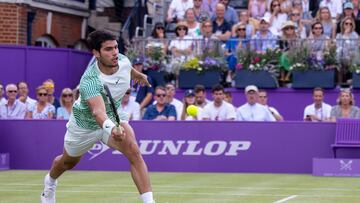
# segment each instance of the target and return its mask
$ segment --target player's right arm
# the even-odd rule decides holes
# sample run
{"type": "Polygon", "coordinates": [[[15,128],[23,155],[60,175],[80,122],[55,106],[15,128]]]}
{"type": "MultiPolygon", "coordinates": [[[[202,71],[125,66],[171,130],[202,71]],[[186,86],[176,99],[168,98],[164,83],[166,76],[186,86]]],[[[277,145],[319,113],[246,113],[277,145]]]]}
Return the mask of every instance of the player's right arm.
{"type": "MultiPolygon", "coordinates": [[[[103,127],[103,129],[106,131],[104,128],[108,127],[103,124],[107,125],[106,124],[106,123],[108,119],[106,112],[105,104],[102,97],[100,96],[94,96],[96,97],[89,98],[87,101],[87,103],[93,116],[98,124],[103,127]]],[[[111,135],[114,139],[118,140],[122,140],[123,139],[125,135],[122,130],[118,127],[114,126],[110,126],[112,127],[111,131],[111,135]]]]}

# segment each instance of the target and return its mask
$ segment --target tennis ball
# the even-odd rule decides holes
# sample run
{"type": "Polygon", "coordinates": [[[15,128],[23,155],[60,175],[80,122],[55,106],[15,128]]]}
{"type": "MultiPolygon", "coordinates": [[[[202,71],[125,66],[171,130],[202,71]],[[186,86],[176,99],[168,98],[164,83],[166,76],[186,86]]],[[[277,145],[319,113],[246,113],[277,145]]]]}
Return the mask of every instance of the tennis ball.
{"type": "Polygon", "coordinates": [[[192,116],[196,116],[198,113],[198,107],[197,107],[194,105],[189,105],[186,110],[188,115],[192,116]]]}

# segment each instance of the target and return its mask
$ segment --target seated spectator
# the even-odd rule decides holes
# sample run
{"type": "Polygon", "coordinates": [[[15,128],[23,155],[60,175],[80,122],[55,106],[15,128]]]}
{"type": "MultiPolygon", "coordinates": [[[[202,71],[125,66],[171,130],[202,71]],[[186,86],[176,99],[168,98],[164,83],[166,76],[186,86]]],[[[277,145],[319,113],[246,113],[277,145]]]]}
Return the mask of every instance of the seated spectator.
{"type": "Polygon", "coordinates": [[[62,106],[57,109],[56,118],[59,119],[69,120],[72,111],[72,107],[75,100],[74,99],[73,91],[69,88],[64,88],[62,91],[60,98],[60,103],[61,105],[62,106]]]}
{"type": "Polygon", "coordinates": [[[232,26],[238,23],[239,21],[238,16],[236,11],[233,7],[229,6],[229,0],[219,0],[219,3],[223,4],[225,7],[225,12],[224,17],[226,21],[227,22],[232,26]]]}
{"type": "Polygon", "coordinates": [[[202,113],[203,120],[211,120],[215,121],[219,120],[221,121],[228,120],[226,121],[235,120],[236,114],[234,109],[232,105],[224,101],[224,89],[222,85],[215,85],[212,89],[213,102],[208,103],[204,108],[203,112],[202,113]]]}
{"type": "Polygon", "coordinates": [[[248,10],[250,13],[250,17],[253,18],[257,20],[259,20],[264,17],[264,15],[267,9],[266,0],[249,0],[248,5],[248,10]]]}
{"type": "Polygon", "coordinates": [[[188,36],[190,36],[194,39],[198,39],[201,36],[200,23],[196,21],[194,8],[190,8],[186,10],[185,15],[186,22],[188,29],[188,36]]]}
{"type": "Polygon", "coordinates": [[[155,88],[155,94],[154,98],[156,102],[156,104],[151,105],[147,108],[145,113],[143,117],[144,120],[176,120],[177,116],[175,106],[171,104],[166,103],[166,91],[164,87],[163,86],[159,86],[155,88]]]}
{"type": "Polygon", "coordinates": [[[243,11],[241,11],[239,15],[239,23],[241,23],[245,25],[246,27],[246,36],[250,38],[255,34],[256,27],[257,29],[259,25],[259,21],[257,20],[250,20],[249,16],[249,12],[245,10],[243,11]]]}
{"type": "MultiPolygon", "coordinates": [[[[146,86],[142,86],[137,83],[132,87],[132,96],[135,97],[135,101],[140,104],[140,110],[142,114],[143,114],[148,106],[153,102],[153,98],[154,90],[153,86],[155,86],[155,85],[151,77],[148,77],[147,79],[152,86],[151,87],[144,85],[146,86]]],[[[134,69],[142,73],[143,73],[143,62],[141,58],[137,58],[133,61],[133,65],[134,69]]]]}
{"type": "Polygon", "coordinates": [[[343,6],[343,11],[339,18],[338,22],[336,26],[336,33],[340,33],[341,31],[341,25],[340,27],[342,20],[346,17],[350,17],[354,20],[355,24],[355,30],[354,30],[359,36],[360,32],[360,20],[357,19],[354,14],[354,7],[352,3],[350,2],[345,2],[343,6]]]}
{"type": "Polygon", "coordinates": [[[28,86],[26,82],[22,81],[23,82],[19,82],[17,85],[19,93],[19,98],[18,100],[25,104],[27,109],[28,109],[37,102],[35,100],[28,96],[29,90],[28,91],[28,86]]]}
{"type": "Polygon", "coordinates": [[[342,1],[338,0],[322,0],[319,5],[320,8],[327,7],[328,7],[331,18],[335,20],[339,19],[339,17],[342,12],[342,1]]]}
{"type": "Polygon", "coordinates": [[[196,107],[198,108],[198,112],[197,115],[193,116],[187,114],[187,107],[191,105],[195,105],[195,93],[193,90],[189,89],[190,90],[186,90],[184,95],[183,102],[182,110],[181,115],[179,120],[202,120],[202,113],[203,109],[200,107],[196,107]]]}
{"type": "Polygon", "coordinates": [[[338,78],[338,82],[341,83],[346,82],[348,78],[347,79],[348,70],[349,72],[348,67],[353,59],[355,58],[355,59],[359,58],[359,48],[358,44],[359,44],[358,40],[359,38],[358,34],[354,31],[355,29],[355,23],[353,18],[351,17],[346,17],[342,20],[341,25],[341,33],[337,33],[336,37],[337,57],[342,65],[339,71],[338,78]]]}
{"type": "Polygon", "coordinates": [[[43,86],[39,86],[36,90],[37,96],[37,102],[32,106],[31,107],[26,114],[26,118],[31,119],[50,119],[54,118],[55,111],[56,111],[54,106],[48,102],[48,98],[47,89],[50,89],[43,86]]]}
{"type": "Polygon", "coordinates": [[[213,23],[212,28],[213,26],[213,31],[212,31],[216,38],[224,42],[225,42],[230,38],[231,34],[231,24],[226,21],[224,17],[225,13],[225,7],[223,4],[219,3],[216,6],[216,14],[214,17],[213,23]]]}
{"type": "Polygon", "coordinates": [[[264,90],[259,90],[258,95],[258,103],[259,103],[266,107],[271,114],[276,120],[277,121],[282,121],[284,120],[282,116],[274,107],[268,106],[268,95],[266,91],[264,90]]]}
{"type": "Polygon", "coordinates": [[[323,31],[325,35],[332,39],[335,38],[336,32],[336,27],[331,18],[330,11],[328,7],[321,7],[318,11],[316,16],[316,20],[321,22],[321,23],[323,27],[323,31]]]}
{"type": "Polygon", "coordinates": [[[307,0],[294,0],[293,3],[293,10],[296,9],[298,10],[300,14],[300,18],[301,22],[306,28],[307,32],[306,32],[308,36],[309,27],[313,21],[313,18],[309,10],[309,1],[307,0]]]}
{"type": "Polygon", "coordinates": [[[253,85],[250,85],[245,88],[245,92],[247,103],[246,103],[238,108],[236,112],[236,120],[241,121],[277,121],[274,117],[270,112],[267,107],[264,106],[258,103],[258,92],[259,92],[257,87],[253,85]]]}
{"type": "Polygon", "coordinates": [[[359,118],[360,116],[360,112],[359,108],[355,105],[355,101],[353,95],[350,90],[346,89],[344,89],[340,91],[337,101],[337,105],[332,107],[330,115],[330,121],[336,122],[337,117],[338,118],[359,118]]]}
{"type": "Polygon", "coordinates": [[[321,22],[317,21],[315,21],[311,26],[311,33],[309,39],[309,44],[311,49],[310,51],[318,56],[322,58],[323,58],[323,54],[326,48],[327,49],[328,47],[330,42],[329,41],[330,38],[324,34],[323,26],[322,26],[321,22]]]}
{"type": "Polygon", "coordinates": [[[280,2],[277,0],[272,0],[270,6],[270,12],[266,12],[264,16],[264,18],[270,19],[269,20],[269,29],[272,34],[278,36],[281,34],[281,29],[283,24],[287,19],[288,18],[286,13],[282,13],[281,9],[280,8],[280,2]]]}
{"type": "Polygon", "coordinates": [[[192,54],[193,44],[193,38],[190,36],[188,36],[188,29],[187,25],[184,21],[180,21],[179,23],[178,21],[176,28],[175,33],[177,37],[173,40],[170,43],[169,48],[171,51],[173,58],[179,59],[181,61],[185,61],[185,58],[192,54]]]}
{"type": "Polygon", "coordinates": [[[360,8],[359,4],[359,0],[353,0],[350,2],[352,2],[354,9],[354,15],[357,20],[360,20],[360,15],[359,8],[360,8]]]}
{"type": "Polygon", "coordinates": [[[191,0],[172,0],[169,6],[167,14],[167,18],[166,20],[168,23],[172,22],[176,22],[184,19],[185,11],[188,9],[193,7],[193,1],[191,0]]]}
{"type": "Polygon", "coordinates": [[[146,46],[147,50],[148,51],[152,51],[149,49],[156,47],[161,47],[163,52],[165,55],[167,54],[168,42],[166,38],[166,36],[165,27],[163,23],[159,22],[157,22],[154,27],[152,31],[151,35],[148,39],[148,42],[146,46]]]}
{"type": "Polygon", "coordinates": [[[304,112],[303,119],[306,121],[327,121],[330,119],[331,107],[330,105],[324,102],[324,89],[318,87],[313,89],[313,99],[314,103],[309,105],[305,107],[304,112]]]}
{"type": "Polygon", "coordinates": [[[49,103],[55,107],[55,110],[59,107],[61,106],[59,101],[54,95],[55,89],[55,85],[53,80],[51,79],[47,79],[47,80],[43,82],[43,86],[45,87],[47,91],[47,95],[48,103],[49,103]]]}
{"type": "Polygon", "coordinates": [[[170,83],[167,83],[165,87],[166,93],[166,102],[175,106],[176,111],[177,115],[177,120],[180,120],[183,104],[181,101],[175,98],[174,97],[176,93],[176,89],[174,84],[170,83]]]}
{"type": "MultiPolygon", "coordinates": [[[[193,0],[194,7],[193,8],[195,13],[195,17],[196,21],[200,23],[207,19],[210,19],[212,15],[210,15],[210,13],[202,7],[203,0],[193,0]]],[[[203,1],[207,1],[209,0],[205,0],[203,1]]]]}
{"type": "Polygon", "coordinates": [[[211,17],[215,15],[216,5],[218,4],[218,0],[202,0],[202,10],[207,12],[209,15],[211,17]]]}
{"type": "Polygon", "coordinates": [[[2,84],[0,84],[0,104],[6,103],[7,100],[3,97],[4,92],[4,88],[2,84]]]}
{"type": "Polygon", "coordinates": [[[121,101],[121,110],[127,114],[129,118],[129,120],[140,120],[141,116],[140,109],[140,105],[136,102],[135,101],[135,97],[133,100],[130,95],[131,95],[131,89],[130,89],[128,90],[127,90],[121,101]]]}
{"type": "Polygon", "coordinates": [[[307,37],[306,30],[305,26],[304,26],[302,21],[301,18],[301,14],[302,16],[301,10],[294,8],[289,15],[290,15],[290,20],[294,23],[296,35],[299,37],[297,38],[305,39],[307,37]]]}
{"type": "Polygon", "coordinates": [[[224,101],[232,105],[234,109],[235,113],[236,112],[236,108],[233,104],[233,100],[232,93],[229,91],[225,91],[224,94],[224,101]]]}
{"type": "Polygon", "coordinates": [[[196,45],[195,49],[196,55],[200,55],[213,52],[216,52],[220,50],[220,44],[217,38],[212,32],[212,21],[210,20],[204,20],[201,24],[201,35],[196,41],[195,45],[196,45]]]}
{"type": "Polygon", "coordinates": [[[259,31],[256,32],[251,41],[251,49],[254,50],[259,53],[265,53],[267,49],[274,49],[278,47],[277,42],[277,37],[270,32],[269,29],[269,22],[270,24],[269,18],[263,17],[260,21],[259,31]]]}
{"type": "Polygon", "coordinates": [[[209,101],[206,97],[206,90],[204,86],[202,85],[196,85],[194,88],[196,103],[195,101],[196,105],[197,106],[203,108],[209,103],[212,101],[209,101]]]}
{"type": "Polygon", "coordinates": [[[24,119],[26,112],[26,105],[15,98],[17,98],[17,96],[18,90],[16,85],[14,84],[7,84],[6,89],[7,101],[0,104],[0,119],[24,119]]]}

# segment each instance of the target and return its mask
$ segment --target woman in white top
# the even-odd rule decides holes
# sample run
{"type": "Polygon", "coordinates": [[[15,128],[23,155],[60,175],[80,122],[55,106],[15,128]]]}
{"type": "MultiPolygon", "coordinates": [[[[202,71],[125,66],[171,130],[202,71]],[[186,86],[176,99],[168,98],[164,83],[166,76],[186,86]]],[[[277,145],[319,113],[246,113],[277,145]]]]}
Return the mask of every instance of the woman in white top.
{"type": "Polygon", "coordinates": [[[279,36],[281,33],[281,29],[283,24],[287,19],[287,14],[283,13],[282,12],[280,7],[281,5],[279,1],[277,0],[273,0],[270,5],[270,12],[266,12],[264,16],[266,18],[270,19],[270,25],[269,29],[274,35],[279,36]]]}
{"type": "Polygon", "coordinates": [[[185,17],[188,29],[188,35],[196,39],[197,37],[198,39],[201,35],[200,27],[200,23],[196,21],[195,12],[194,8],[188,8],[185,13],[185,17]]]}
{"type": "Polygon", "coordinates": [[[186,55],[187,56],[190,55],[192,52],[193,46],[193,38],[187,35],[188,33],[188,29],[187,24],[183,21],[181,21],[177,23],[177,24],[175,32],[177,37],[173,40],[170,43],[169,48],[174,58],[179,58],[182,60],[184,60],[186,55]]]}
{"type": "Polygon", "coordinates": [[[60,106],[57,110],[57,114],[56,115],[57,119],[63,119],[68,120],[72,111],[72,106],[74,102],[74,98],[72,90],[69,88],[64,88],[62,91],[60,100],[61,108],[60,106]]]}
{"type": "Polygon", "coordinates": [[[45,87],[43,86],[41,86],[36,89],[37,95],[37,101],[34,105],[30,107],[26,115],[26,118],[31,119],[52,119],[54,115],[55,111],[55,107],[49,103],[48,102],[47,91],[45,87]]]}

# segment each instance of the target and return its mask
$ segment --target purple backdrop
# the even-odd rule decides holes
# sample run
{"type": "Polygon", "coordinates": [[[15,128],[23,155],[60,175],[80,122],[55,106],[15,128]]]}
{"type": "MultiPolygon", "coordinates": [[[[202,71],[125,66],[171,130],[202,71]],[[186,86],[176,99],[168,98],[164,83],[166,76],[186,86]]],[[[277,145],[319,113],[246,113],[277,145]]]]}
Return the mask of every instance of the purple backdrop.
{"type": "MultiPolygon", "coordinates": [[[[151,171],[167,171],[206,172],[263,172],[286,173],[312,173],[312,157],[332,158],[332,152],[330,146],[334,141],[335,123],[282,122],[213,122],[209,121],[199,122],[163,122],[140,121],[132,123],[139,142],[141,151],[151,171]]],[[[0,125],[0,153],[10,152],[10,166],[14,169],[48,169],[54,157],[62,152],[63,146],[63,138],[65,131],[65,121],[37,121],[21,120],[13,121],[1,120],[0,125]]],[[[84,156],[77,169],[96,170],[129,170],[128,161],[121,155],[101,144],[96,144],[92,150],[84,156]]],[[[360,157],[360,150],[345,151],[339,150],[338,156],[352,157],[360,157]]]]}
{"type": "Polygon", "coordinates": [[[36,87],[40,85],[45,80],[50,78],[55,81],[56,95],[59,96],[63,88],[67,87],[74,88],[79,82],[80,78],[86,67],[92,55],[90,53],[78,51],[73,49],[58,49],[22,46],[12,46],[0,45],[0,61],[2,61],[2,70],[0,76],[0,83],[5,85],[9,83],[16,83],[20,81],[24,81],[28,82],[31,96],[34,97],[36,87]]]}

